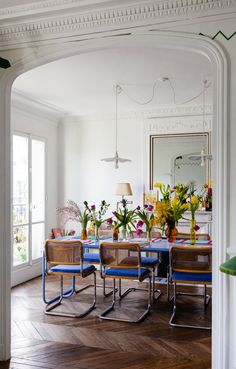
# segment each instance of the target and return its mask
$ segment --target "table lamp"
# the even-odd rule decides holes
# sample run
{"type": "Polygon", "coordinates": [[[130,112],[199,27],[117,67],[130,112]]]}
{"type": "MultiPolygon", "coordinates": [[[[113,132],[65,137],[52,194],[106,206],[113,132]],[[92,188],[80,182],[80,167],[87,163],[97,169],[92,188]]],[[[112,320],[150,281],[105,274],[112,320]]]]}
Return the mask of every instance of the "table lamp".
{"type": "Polygon", "coordinates": [[[227,274],[231,275],[236,276],[236,256],[235,256],[231,258],[225,262],[220,265],[220,271],[227,274]]]}
{"type": "MultiPolygon", "coordinates": [[[[124,198],[124,196],[131,196],[133,195],[130,183],[117,183],[116,187],[115,194],[116,195],[122,196],[122,200],[118,202],[117,203],[117,210],[120,202],[121,203],[124,198]]],[[[132,201],[127,201],[127,204],[132,204],[132,201]]]]}

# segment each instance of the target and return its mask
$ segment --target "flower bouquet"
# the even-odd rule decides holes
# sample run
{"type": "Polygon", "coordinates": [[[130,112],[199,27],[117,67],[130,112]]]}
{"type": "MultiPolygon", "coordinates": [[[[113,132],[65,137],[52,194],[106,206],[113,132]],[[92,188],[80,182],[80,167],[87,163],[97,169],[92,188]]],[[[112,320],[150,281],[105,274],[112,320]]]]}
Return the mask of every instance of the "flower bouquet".
{"type": "Polygon", "coordinates": [[[135,229],[134,220],[136,217],[136,215],[135,210],[128,210],[127,205],[127,201],[126,199],[122,199],[122,208],[119,209],[118,212],[116,211],[113,212],[113,214],[116,219],[117,225],[116,224],[117,229],[122,229],[122,232],[123,240],[126,240],[127,238],[127,230],[131,231],[131,226],[135,229]]]}
{"type": "Polygon", "coordinates": [[[156,206],[155,211],[157,215],[157,223],[161,226],[164,231],[164,227],[165,229],[165,234],[169,242],[174,242],[178,233],[177,229],[176,228],[176,223],[181,219],[183,215],[188,209],[189,208],[187,203],[182,203],[178,197],[174,197],[174,198],[164,201],[160,201],[156,203],[156,206]]]}
{"type": "Polygon", "coordinates": [[[205,193],[207,188],[205,184],[197,195],[197,192],[196,194],[197,189],[194,182],[191,182],[189,185],[188,198],[188,202],[189,210],[191,214],[190,225],[190,241],[193,246],[196,242],[196,233],[200,228],[196,223],[195,212],[199,209],[203,199],[205,193]]]}
{"type": "Polygon", "coordinates": [[[57,208],[57,213],[62,216],[63,216],[65,225],[68,221],[72,221],[79,222],[81,225],[82,230],[81,231],[81,239],[87,239],[87,225],[89,221],[90,217],[88,212],[86,208],[82,211],[77,203],[71,200],[67,200],[67,206],[57,208]]]}
{"type": "Polygon", "coordinates": [[[153,211],[154,210],[154,206],[145,204],[142,210],[139,205],[135,210],[135,213],[140,220],[136,223],[137,235],[143,234],[142,233],[142,228],[144,224],[145,226],[147,234],[147,237],[150,242],[151,238],[151,232],[154,226],[157,225],[156,219],[155,215],[153,211]]]}
{"type": "Polygon", "coordinates": [[[87,201],[84,201],[84,203],[85,207],[89,214],[89,218],[90,220],[93,224],[95,228],[95,238],[98,242],[99,238],[99,229],[100,227],[107,219],[103,217],[107,211],[107,210],[110,205],[111,204],[107,204],[105,200],[102,200],[98,210],[97,212],[96,207],[97,206],[93,205],[89,206],[87,201]]]}

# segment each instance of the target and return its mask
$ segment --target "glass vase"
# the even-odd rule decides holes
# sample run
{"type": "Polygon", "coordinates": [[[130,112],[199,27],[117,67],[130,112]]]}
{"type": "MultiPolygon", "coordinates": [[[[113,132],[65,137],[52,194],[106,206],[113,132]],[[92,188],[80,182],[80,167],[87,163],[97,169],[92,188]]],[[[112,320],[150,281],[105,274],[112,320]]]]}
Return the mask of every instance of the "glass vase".
{"type": "Polygon", "coordinates": [[[178,231],[175,225],[175,221],[174,223],[167,223],[165,230],[165,234],[167,238],[168,242],[170,242],[171,243],[176,241],[176,238],[178,234],[178,231]]]}
{"type": "Polygon", "coordinates": [[[147,240],[150,244],[152,240],[151,233],[152,230],[150,229],[148,230],[147,231],[147,240]]]}
{"type": "Polygon", "coordinates": [[[122,240],[125,241],[127,240],[127,227],[125,223],[122,227],[122,240]]]}
{"type": "Polygon", "coordinates": [[[190,243],[191,245],[195,245],[196,243],[196,232],[195,228],[196,224],[196,220],[194,219],[193,218],[190,222],[190,243]]]}
{"type": "Polygon", "coordinates": [[[99,229],[100,227],[99,226],[95,224],[95,242],[98,242],[99,240],[99,229]]]}
{"type": "Polygon", "coordinates": [[[86,228],[82,228],[81,233],[81,240],[87,240],[88,236],[87,238],[87,229],[86,228]]]}

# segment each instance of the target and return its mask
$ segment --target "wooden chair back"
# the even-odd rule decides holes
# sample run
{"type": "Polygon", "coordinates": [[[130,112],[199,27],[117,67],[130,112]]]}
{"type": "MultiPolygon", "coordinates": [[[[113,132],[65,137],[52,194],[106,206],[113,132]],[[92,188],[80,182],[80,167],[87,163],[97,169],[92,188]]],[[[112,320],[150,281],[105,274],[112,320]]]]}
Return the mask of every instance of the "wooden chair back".
{"type": "Polygon", "coordinates": [[[60,264],[71,265],[75,265],[82,264],[83,262],[83,246],[81,242],[77,240],[64,241],[54,240],[47,240],[45,244],[45,255],[47,263],[54,265],[60,264]]]}
{"type": "Polygon", "coordinates": [[[125,242],[103,242],[100,246],[100,258],[102,267],[123,268],[140,268],[141,266],[140,246],[138,244],[125,242]],[[131,255],[132,252],[132,257],[131,255]]]}
{"type": "Polygon", "coordinates": [[[201,273],[212,273],[212,247],[208,246],[201,247],[197,246],[175,246],[177,245],[171,247],[170,252],[170,260],[171,272],[178,272],[201,273]]]}

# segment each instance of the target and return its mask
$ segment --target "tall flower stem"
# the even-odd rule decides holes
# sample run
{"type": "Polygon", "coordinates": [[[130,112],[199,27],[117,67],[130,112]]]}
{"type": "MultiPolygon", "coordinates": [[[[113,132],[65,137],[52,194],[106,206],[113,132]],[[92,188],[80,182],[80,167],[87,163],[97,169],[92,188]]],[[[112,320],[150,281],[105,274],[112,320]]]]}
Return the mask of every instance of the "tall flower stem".
{"type": "Polygon", "coordinates": [[[195,245],[196,243],[196,232],[195,228],[196,224],[196,221],[194,217],[193,216],[190,222],[190,241],[191,245],[195,245]]]}

